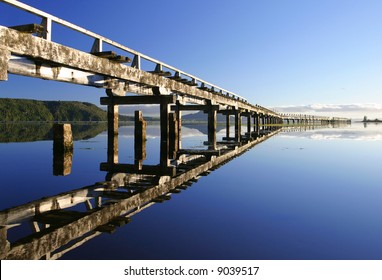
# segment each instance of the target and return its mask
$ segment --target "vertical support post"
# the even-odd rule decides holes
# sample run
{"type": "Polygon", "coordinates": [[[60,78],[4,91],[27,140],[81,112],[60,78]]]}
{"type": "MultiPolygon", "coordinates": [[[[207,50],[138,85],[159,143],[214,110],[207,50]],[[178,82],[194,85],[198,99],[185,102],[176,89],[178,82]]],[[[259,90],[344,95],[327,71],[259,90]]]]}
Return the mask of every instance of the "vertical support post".
{"type": "Polygon", "coordinates": [[[102,44],[103,41],[101,39],[97,38],[96,38],[93,44],[91,51],[91,53],[101,52],[103,51],[102,44]]]}
{"type": "Polygon", "coordinates": [[[235,140],[236,142],[240,142],[241,140],[241,114],[240,110],[236,110],[238,111],[235,111],[235,140]]]}
{"type": "Polygon", "coordinates": [[[107,151],[108,155],[107,162],[110,163],[118,163],[118,132],[119,120],[118,115],[119,109],[118,105],[114,105],[111,101],[111,105],[107,105],[108,130],[108,149],[107,151]]]}
{"type": "Polygon", "coordinates": [[[169,160],[169,113],[170,107],[169,109],[169,104],[165,98],[165,96],[161,96],[160,109],[160,127],[161,131],[160,158],[160,163],[161,167],[168,167],[170,163],[169,160]]]}
{"type": "Polygon", "coordinates": [[[52,20],[49,18],[43,18],[41,24],[44,27],[43,38],[47,40],[47,41],[51,41],[52,37],[52,20]]]}
{"type": "Polygon", "coordinates": [[[71,126],[70,124],[54,124],[53,127],[53,175],[58,176],[65,176],[70,174],[71,172],[73,153],[73,140],[71,126]]]}
{"type": "Polygon", "coordinates": [[[132,62],[131,67],[138,69],[141,69],[141,59],[140,55],[135,55],[132,62]]]}
{"type": "Polygon", "coordinates": [[[143,169],[142,168],[143,162],[146,158],[146,132],[147,122],[143,119],[142,112],[143,111],[135,111],[135,119],[134,140],[134,145],[135,161],[135,165],[137,165],[139,170],[143,169]]]}
{"type": "Polygon", "coordinates": [[[216,148],[216,132],[217,114],[217,110],[211,106],[208,109],[208,135],[209,149],[211,149],[215,150],[216,148]]]}
{"type": "Polygon", "coordinates": [[[175,114],[176,112],[177,127],[176,129],[178,134],[177,141],[178,142],[177,145],[178,149],[181,149],[181,142],[182,124],[182,113],[179,107],[180,105],[179,101],[177,101],[177,104],[175,114]]]}
{"type": "Polygon", "coordinates": [[[8,50],[0,48],[0,66],[1,64],[0,71],[0,81],[7,81],[8,79],[8,63],[11,56],[11,54],[8,50]]]}
{"type": "Polygon", "coordinates": [[[226,118],[226,139],[228,140],[230,136],[230,115],[227,111],[226,118]]]}
{"type": "Polygon", "coordinates": [[[53,135],[54,143],[53,141],[54,149],[61,151],[72,151],[73,149],[73,140],[71,126],[70,124],[54,124],[53,129],[53,135]]]}
{"type": "Polygon", "coordinates": [[[176,154],[179,148],[178,147],[178,142],[179,144],[178,137],[178,122],[176,117],[176,113],[169,113],[169,157],[170,159],[174,159],[176,158],[176,154]]]}
{"type": "Polygon", "coordinates": [[[248,137],[251,137],[251,125],[252,127],[251,122],[251,114],[252,113],[248,112],[247,119],[247,131],[248,137]]]}

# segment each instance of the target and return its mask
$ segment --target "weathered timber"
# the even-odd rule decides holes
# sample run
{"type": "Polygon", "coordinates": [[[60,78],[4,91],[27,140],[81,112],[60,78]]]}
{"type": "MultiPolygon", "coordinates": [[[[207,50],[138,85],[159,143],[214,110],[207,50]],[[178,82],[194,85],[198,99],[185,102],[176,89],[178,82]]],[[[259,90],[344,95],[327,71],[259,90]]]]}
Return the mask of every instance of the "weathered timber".
{"type": "Polygon", "coordinates": [[[11,56],[11,52],[4,48],[0,45],[0,81],[4,81],[8,80],[8,69],[9,63],[8,63],[11,56]]]}
{"type": "Polygon", "coordinates": [[[119,164],[101,163],[100,166],[101,171],[107,171],[115,173],[115,172],[134,173],[138,174],[159,175],[165,175],[174,176],[176,173],[176,169],[172,166],[164,167],[157,165],[144,165],[140,168],[134,164],[123,164],[121,163],[119,164]]]}
{"type": "Polygon", "coordinates": [[[189,155],[210,155],[208,156],[215,155],[220,155],[220,151],[218,150],[206,150],[188,149],[181,149],[178,151],[178,155],[186,154],[189,155]]]}
{"type": "Polygon", "coordinates": [[[219,110],[221,106],[217,105],[186,105],[178,104],[180,105],[175,105],[171,106],[171,110],[190,111],[202,111],[207,112],[211,109],[212,110],[219,110]]]}
{"type": "Polygon", "coordinates": [[[177,114],[175,113],[169,113],[169,158],[171,159],[175,159],[179,148],[179,142],[178,125],[177,114]]]}
{"type": "Polygon", "coordinates": [[[69,152],[73,151],[73,139],[71,125],[69,124],[59,124],[57,123],[53,125],[53,137],[54,143],[53,141],[54,150],[64,152],[68,151],[69,152]]]}
{"type": "Polygon", "coordinates": [[[135,120],[134,139],[134,143],[135,163],[138,167],[140,169],[142,168],[143,160],[147,159],[146,158],[146,132],[147,122],[143,119],[142,112],[143,111],[135,111],[135,120]]]}
{"type": "Polygon", "coordinates": [[[119,113],[118,115],[119,110],[118,105],[109,105],[107,106],[108,128],[108,141],[107,158],[109,163],[118,163],[118,129],[119,113]]]}
{"type": "Polygon", "coordinates": [[[23,33],[36,34],[42,35],[45,29],[43,25],[36,24],[32,23],[34,24],[29,24],[14,26],[10,26],[9,28],[16,30],[23,33]]]}
{"type": "Polygon", "coordinates": [[[53,175],[56,176],[66,176],[70,174],[71,172],[73,155],[73,151],[72,150],[68,150],[56,149],[54,145],[53,154],[53,175]]]}
{"type": "Polygon", "coordinates": [[[105,51],[101,52],[92,52],[92,54],[99,57],[106,58],[114,62],[123,63],[130,63],[131,61],[132,60],[128,57],[126,57],[121,55],[117,55],[115,52],[111,51],[105,51]]]}
{"type": "Polygon", "coordinates": [[[63,69],[70,69],[79,70],[119,80],[126,86],[126,82],[134,82],[140,84],[167,89],[169,91],[183,94],[203,99],[211,100],[217,103],[250,110],[259,111],[264,111],[265,109],[260,108],[243,101],[225,96],[195,87],[167,78],[144,71],[122,64],[113,62],[108,59],[95,56],[89,53],[82,52],[53,42],[14,30],[0,26],[0,48],[6,49],[14,55],[22,57],[27,57],[32,60],[44,61],[49,64],[60,65],[61,68],[54,70],[56,74],[52,75],[42,76],[35,72],[30,72],[22,69],[22,65],[17,67],[10,67],[10,72],[16,74],[27,75],[44,78],[58,80],[62,79],[66,81],[70,82],[72,72],[63,69]],[[62,73],[68,73],[70,77],[64,78],[60,77],[62,73]]]}
{"type": "Polygon", "coordinates": [[[152,104],[161,104],[161,102],[166,102],[164,103],[172,104],[176,102],[176,96],[174,95],[168,95],[164,96],[158,95],[153,95],[151,96],[121,96],[105,97],[101,97],[100,100],[101,105],[131,105],[152,104]]]}

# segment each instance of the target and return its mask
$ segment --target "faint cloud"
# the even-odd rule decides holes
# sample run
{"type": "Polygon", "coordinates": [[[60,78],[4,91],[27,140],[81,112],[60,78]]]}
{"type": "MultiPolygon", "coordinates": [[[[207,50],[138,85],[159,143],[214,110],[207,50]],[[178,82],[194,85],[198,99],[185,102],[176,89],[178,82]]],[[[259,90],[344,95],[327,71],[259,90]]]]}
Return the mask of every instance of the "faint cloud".
{"type": "Polygon", "coordinates": [[[316,103],[318,104],[302,105],[295,105],[283,106],[275,107],[275,110],[282,113],[334,113],[332,112],[341,113],[360,113],[365,114],[370,113],[382,113],[382,104],[372,103],[362,103],[340,104],[324,104],[316,103]]]}

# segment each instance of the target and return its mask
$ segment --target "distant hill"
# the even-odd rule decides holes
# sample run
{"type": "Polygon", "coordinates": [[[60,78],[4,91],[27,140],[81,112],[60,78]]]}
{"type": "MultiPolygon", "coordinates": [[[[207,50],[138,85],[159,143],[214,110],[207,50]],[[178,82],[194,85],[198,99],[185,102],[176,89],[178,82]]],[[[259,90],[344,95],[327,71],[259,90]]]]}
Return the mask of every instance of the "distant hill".
{"type": "MultiPolygon", "coordinates": [[[[85,102],[69,101],[42,101],[23,99],[0,98],[0,121],[7,121],[5,122],[14,121],[107,121],[107,114],[105,111],[93,104],[85,102]]],[[[135,118],[120,115],[120,121],[130,121],[135,118]]]]}

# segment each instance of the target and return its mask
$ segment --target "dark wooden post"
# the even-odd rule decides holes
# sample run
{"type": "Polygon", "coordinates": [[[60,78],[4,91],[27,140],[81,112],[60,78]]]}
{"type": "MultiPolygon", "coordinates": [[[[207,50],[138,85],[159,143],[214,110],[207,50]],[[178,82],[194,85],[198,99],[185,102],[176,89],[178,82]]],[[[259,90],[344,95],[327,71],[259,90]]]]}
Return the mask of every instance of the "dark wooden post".
{"type": "Polygon", "coordinates": [[[251,114],[249,111],[247,114],[247,131],[248,137],[251,137],[251,125],[252,127],[251,122],[251,114]]]}
{"type": "Polygon", "coordinates": [[[168,167],[169,165],[169,108],[170,110],[169,105],[168,99],[164,98],[167,96],[161,96],[160,107],[160,123],[161,135],[160,156],[160,165],[163,167],[168,167]]]}
{"type": "Polygon", "coordinates": [[[240,142],[241,140],[241,114],[240,110],[236,110],[235,113],[235,140],[236,142],[240,142]]]}
{"type": "Polygon", "coordinates": [[[176,158],[176,154],[179,149],[178,144],[179,144],[178,137],[178,122],[176,116],[178,114],[174,113],[169,113],[169,157],[170,159],[174,159],[176,158]]]}
{"type": "Polygon", "coordinates": [[[73,152],[73,139],[72,132],[70,124],[54,124],[53,127],[53,174],[56,176],[65,176],[71,173],[72,162],[73,152]]]}
{"type": "Polygon", "coordinates": [[[146,158],[146,132],[147,122],[143,119],[142,112],[143,111],[135,111],[135,119],[134,140],[134,147],[135,159],[135,163],[138,167],[139,170],[143,169],[142,168],[143,162],[146,158]]]}
{"type": "Polygon", "coordinates": [[[118,114],[119,110],[118,105],[111,104],[107,106],[108,128],[108,151],[107,149],[108,155],[108,163],[118,163],[118,129],[119,121],[118,114]]]}
{"type": "Polygon", "coordinates": [[[182,113],[179,107],[180,103],[178,102],[177,101],[176,111],[175,109],[177,124],[177,135],[178,133],[177,142],[177,148],[180,149],[181,149],[181,140],[182,122],[182,113]]]}
{"type": "Polygon", "coordinates": [[[226,115],[226,139],[228,140],[230,136],[230,115],[228,112],[226,115]]]}
{"type": "Polygon", "coordinates": [[[208,107],[208,135],[209,149],[216,149],[216,132],[217,114],[217,110],[213,107],[211,105],[209,109],[208,107]]]}
{"type": "Polygon", "coordinates": [[[8,50],[0,48],[0,65],[3,67],[0,67],[0,81],[7,81],[8,79],[8,62],[11,56],[11,54],[8,50]]]}

